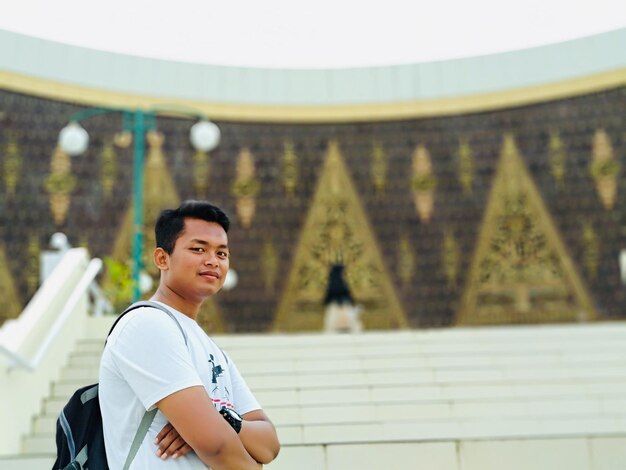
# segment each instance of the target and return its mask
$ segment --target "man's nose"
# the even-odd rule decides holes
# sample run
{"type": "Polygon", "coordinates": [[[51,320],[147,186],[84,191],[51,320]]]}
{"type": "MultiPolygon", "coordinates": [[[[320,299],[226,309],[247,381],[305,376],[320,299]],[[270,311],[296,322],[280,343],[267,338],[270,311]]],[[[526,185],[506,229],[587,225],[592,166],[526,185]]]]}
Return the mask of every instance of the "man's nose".
{"type": "Polygon", "coordinates": [[[206,255],[204,262],[205,265],[212,266],[210,265],[216,266],[218,265],[217,260],[217,256],[213,253],[208,252],[206,255]]]}

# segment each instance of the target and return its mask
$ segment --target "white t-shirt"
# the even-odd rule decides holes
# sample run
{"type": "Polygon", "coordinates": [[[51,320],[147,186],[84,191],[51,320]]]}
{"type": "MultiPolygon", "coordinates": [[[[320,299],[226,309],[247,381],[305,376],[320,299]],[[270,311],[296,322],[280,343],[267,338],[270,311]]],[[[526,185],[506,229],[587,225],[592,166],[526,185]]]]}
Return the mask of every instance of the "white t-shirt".
{"type": "MultiPolygon", "coordinates": [[[[175,392],[193,386],[203,385],[218,410],[223,406],[231,407],[241,415],[261,408],[234,364],[207,335],[194,320],[175,310],[166,306],[176,317],[187,335],[188,343],[174,320],[164,312],[150,307],[142,307],[128,313],[121,319],[108,339],[101,360],[99,378],[99,394],[107,458],[110,469],[122,469],[134,437],[145,412],[154,408],[157,402],[175,392]]],[[[154,443],[156,436],[168,421],[159,410],[130,468],[135,469],[203,469],[207,468],[193,451],[175,460],[170,458],[164,461],[156,456],[157,447],[154,443]]]]}

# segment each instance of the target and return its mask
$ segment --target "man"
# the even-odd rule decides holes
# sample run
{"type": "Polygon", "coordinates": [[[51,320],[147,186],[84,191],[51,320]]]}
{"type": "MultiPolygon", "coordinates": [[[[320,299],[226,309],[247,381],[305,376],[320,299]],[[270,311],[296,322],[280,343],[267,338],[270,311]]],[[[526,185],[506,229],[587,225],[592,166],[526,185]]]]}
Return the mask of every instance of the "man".
{"type": "Polygon", "coordinates": [[[172,312],[177,321],[158,308],[142,307],[127,313],[119,322],[107,340],[100,367],[99,392],[107,457],[111,470],[122,469],[133,439],[145,412],[156,407],[158,411],[131,465],[130,469],[194,469],[210,467],[214,470],[235,470],[260,469],[276,457],[280,447],[274,426],[263,411],[233,363],[195,322],[202,303],[221,289],[229,268],[228,218],[220,209],[206,202],[187,201],[177,209],[163,211],[156,223],[156,248],[153,261],[160,272],[160,283],[151,300],[160,303],[172,312]]]}

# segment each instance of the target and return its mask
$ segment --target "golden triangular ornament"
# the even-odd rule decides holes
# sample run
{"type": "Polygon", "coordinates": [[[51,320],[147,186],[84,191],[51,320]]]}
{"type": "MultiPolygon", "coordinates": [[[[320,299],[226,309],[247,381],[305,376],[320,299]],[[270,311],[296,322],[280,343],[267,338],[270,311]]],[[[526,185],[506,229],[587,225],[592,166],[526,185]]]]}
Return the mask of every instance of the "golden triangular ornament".
{"type": "Polygon", "coordinates": [[[330,267],[333,263],[340,262],[345,265],[346,278],[356,302],[363,307],[362,320],[365,328],[380,329],[407,327],[407,322],[402,307],[385,266],[383,258],[353,182],[343,161],[337,142],[330,142],[324,164],[301,235],[274,323],[274,329],[284,331],[322,330],[324,309],[323,303],[330,267]]]}
{"type": "Polygon", "coordinates": [[[22,306],[15,283],[8,265],[4,245],[0,243],[0,298],[2,298],[2,308],[0,311],[0,327],[5,320],[18,317],[22,310],[22,306]]]}
{"type": "Polygon", "coordinates": [[[570,257],[554,223],[517,149],[513,136],[505,135],[501,155],[491,191],[476,248],[467,279],[466,287],[457,319],[458,324],[528,323],[589,320],[596,317],[590,297],[570,257]]]}
{"type": "MultiPolygon", "coordinates": [[[[152,260],[152,255],[155,245],[154,227],[160,211],[166,208],[176,208],[180,203],[180,198],[169,170],[166,163],[162,148],[164,141],[164,136],[158,132],[152,131],[147,134],[146,138],[149,145],[149,149],[144,170],[144,185],[143,189],[144,211],[144,267],[151,275],[156,276],[157,272],[152,260]]],[[[112,255],[114,259],[122,261],[130,258],[131,254],[132,236],[134,228],[134,204],[130,204],[124,217],[122,225],[117,235],[112,255]]]]}

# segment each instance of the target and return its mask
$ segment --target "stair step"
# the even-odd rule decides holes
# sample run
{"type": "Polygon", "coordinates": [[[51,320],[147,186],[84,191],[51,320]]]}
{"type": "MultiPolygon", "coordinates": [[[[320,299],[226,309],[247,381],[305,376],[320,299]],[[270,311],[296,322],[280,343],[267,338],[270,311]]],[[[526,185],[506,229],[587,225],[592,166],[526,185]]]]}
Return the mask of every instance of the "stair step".
{"type": "MultiPolygon", "coordinates": [[[[264,362],[262,371],[258,371],[258,361],[234,359],[247,378],[283,374],[295,378],[317,374],[330,374],[348,376],[355,373],[363,375],[415,374],[444,376],[454,374],[481,377],[479,375],[505,373],[510,376],[517,374],[533,374],[537,376],[543,374],[547,376],[598,375],[606,373],[613,376],[626,368],[626,360],[614,354],[610,357],[601,357],[596,360],[586,357],[579,361],[573,357],[563,358],[541,357],[531,360],[527,358],[523,361],[510,358],[508,363],[491,357],[438,359],[434,358],[403,357],[393,360],[394,366],[393,370],[389,370],[389,358],[368,359],[360,357],[335,359],[332,363],[320,360],[275,359],[270,362],[264,362]]],[[[101,356],[89,355],[73,355],[60,374],[61,380],[94,380],[97,376],[101,356]]]]}
{"type": "MultiPolygon", "coordinates": [[[[506,368],[497,367],[468,370],[459,369],[441,370],[423,368],[402,371],[376,370],[357,370],[341,372],[335,370],[327,371],[300,371],[289,374],[285,371],[276,371],[266,370],[262,373],[256,372],[246,373],[244,368],[239,367],[243,372],[250,387],[256,392],[269,390],[322,388],[367,386],[374,387],[390,384],[407,386],[412,385],[447,385],[474,384],[500,382],[513,385],[537,381],[550,382],[559,381],[584,383],[588,381],[594,382],[598,380],[624,382],[623,372],[626,368],[626,363],[616,365],[592,365],[581,367],[506,368]]],[[[96,367],[64,367],[61,373],[62,380],[53,384],[51,390],[51,397],[68,397],[78,388],[98,381],[98,372],[96,367]]]]}
{"type": "Polygon", "coordinates": [[[514,383],[548,380],[577,381],[581,382],[599,379],[624,379],[625,363],[624,366],[612,367],[599,365],[594,367],[580,368],[523,368],[517,369],[491,368],[468,370],[457,369],[445,370],[420,369],[403,371],[387,370],[376,371],[366,370],[346,371],[342,373],[315,371],[289,374],[280,372],[250,373],[243,372],[249,386],[256,391],[295,388],[301,389],[340,386],[352,387],[359,386],[379,386],[389,384],[402,385],[435,384],[490,383],[495,382],[514,383]]]}
{"type": "Polygon", "coordinates": [[[52,467],[55,461],[56,450],[54,453],[34,453],[26,455],[8,455],[0,456],[0,468],[3,470],[40,470],[53,468],[52,467]]]}
{"type": "Polygon", "coordinates": [[[60,381],[73,381],[77,382],[81,381],[86,384],[94,382],[97,382],[99,373],[99,365],[91,367],[70,367],[66,366],[61,369],[60,374],[60,381]]]}
{"type": "MultiPolygon", "coordinates": [[[[626,347],[623,343],[623,339],[626,334],[626,326],[615,323],[604,325],[580,325],[542,326],[540,331],[536,326],[522,326],[490,328],[461,328],[441,330],[420,330],[385,332],[368,332],[358,335],[322,335],[316,334],[266,335],[260,334],[228,336],[213,335],[213,339],[222,347],[233,352],[253,352],[266,351],[274,357],[282,351],[288,350],[296,354],[306,354],[317,355],[326,351],[353,349],[367,351],[383,350],[388,347],[433,353],[438,351],[467,349],[477,351],[498,350],[531,352],[535,350],[553,349],[557,341],[560,350],[592,352],[597,349],[617,348],[623,351],[626,347]]],[[[105,331],[100,338],[79,341],[76,351],[89,351],[98,353],[102,351],[106,335],[105,331]]]]}
{"type": "Polygon", "coordinates": [[[94,380],[90,381],[81,380],[63,381],[53,383],[51,387],[51,392],[49,396],[51,398],[63,398],[68,399],[78,389],[87,385],[97,382],[97,377],[95,377],[94,380]]]}
{"type": "Polygon", "coordinates": [[[382,423],[374,421],[363,423],[346,423],[297,427],[276,427],[280,440],[286,444],[308,444],[325,445],[335,443],[419,441],[472,440],[494,440],[516,438],[539,438],[572,436],[617,435],[623,436],[626,432],[626,416],[581,416],[557,416],[538,419],[534,417],[514,417],[444,420],[395,421],[382,423]]]}
{"type": "MultiPolygon", "coordinates": [[[[497,364],[445,366],[427,365],[414,358],[406,358],[394,362],[394,369],[389,371],[389,361],[385,359],[373,360],[343,358],[332,362],[279,360],[263,364],[263,371],[258,373],[258,363],[245,361],[237,361],[238,367],[251,382],[258,377],[274,382],[272,376],[287,375],[294,381],[309,377],[314,381],[316,376],[354,376],[358,374],[369,381],[374,377],[394,374],[398,376],[415,377],[423,376],[425,381],[439,381],[462,380],[462,376],[472,381],[499,379],[511,379],[518,377],[528,379],[586,377],[621,377],[626,366],[626,361],[618,360],[591,362],[555,362],[544,360],[538,363],[505,365],[497,364]]],[[[99,360],[75,359],[83,364],[71,364],[61,368],[60,381],[82,381],[88,383],[97,381],[99,370],[99,360]]]]}
{"type": "MultiPolygon", "coordinates": [[[[364,422],[373,420],[388,422],[387,415],[401,421],[431,419],[464,419],[471,418],[535,416],[541,418],[557,415],[569,416],[594,414],[598,416],[619,414],[626,415],[626,399],[621,396],[611,397],[599,396],[597,397],[559,397],[532,399],[513,398],[497,400],[461,400],[457,401],[441,400],[428,402],[410,401],[395,404],[391,404],[385,401],[360,404],[350,403],[339,406],[319,405],[266,406],[265,411],[271,416],[275,426],[298,426],[314,424],[329,424],[347,422],[364,422]]],[[[33,424],[33,433],[55,433],[58,413],[48,413],[37,416],[33,424]]]]}
{"type": "Polygon", "coordinates": [[[59,414],[41,414],[37,416],[33,419],[32,433],[36,434],[41,433],[56,433],[56,422],[59,414]]]}
{"type": "Polygon", "coordinates": [[[75,351],[77,353],[101,354],[104,346],[104,336],[102,340],[89,340],[79,341],[76,346],[75,351]]]}
{"type": "MultiPolygon", "coordinates": [[[[456,419],[427,419],[398,421],[394,419],[383,422],[371,419],[363,422],[324,423],[301,426],[277,426],[277,430],[282,442],[290,444],[322,444],[328,442],[376,442],[404,440],[437,440],[471,438],[485,439],[505,437],[534,436],[538,435],[549,436],[608,434],[624,434],[626,430],[626,415],[591,415],[582,413],[578,415],[530,416],[505,416],[456,419]]],[[[52,453],[56,450],[55,435],[51,433],[37,433],[23,439],[23,453],[52,453]]]]}
{"type": "Polygon", "coordinates": [[[44,399],[42,414],[49,415],[58,416],[70,397],[63,397],[51,398],[49,397],[44,399]]]}
{"type": "MultiPolygon", "coordinates": [[[[391,393],[398,399],[417,401],[432,400],[497,399],[533,397],[570,397],[574,394],[585,394],[598,397],[626,392],[626,379],[621,371],[612,369],[607,370],[599,369],[587,377],[560,377],[555,373],[555,378],[549,375],[501,378],[486,377],[481,380],[461,376],[461,380],[450,377],[445,380],[430,380],[418,379],[406,383],[382,382],[362,380],[351,383],[337,383],[326,381],[322,377],[317,381],[301,381],[295,384],[291,383],[282,384],[278,382],[254,385],[255,380],[249,380],[252,387],[260,401],[266,406],[298,404],[302,405],[318,403],[326,397],[334,402],[345,403],[384,400],[388,399],[387,394],[391,393]]],[[[78,388],[97,381],[97,372],[90,374],[82,370],[78,370],[77,376],[87,378],[61,382],[54,385],[52,393],[44,402],[44,413],[58,413],[71,394],[78,388]]]]}
{"type": "Polygon", "coordinates": [[[321,344],[317,348],[275,347],[261,347],[257,349],[239,348],[234,345],[227,346],[217,343],[234,358],[240,359],[260,360],[284,358],[311,360],[331,360],[341,357],[362,357],[370,359],[380,357],[414,357],[419,359],[431,357],[453,357],[462,358],[466,356],[475,357],[485,356],[494,359],[499,359],[492,354],[502,354],[506,360],[510,357],[518,357],[530,360],[538,357],[551,356],[557,358],[579,358],[583,359],[594,356],[603,357],[609,357],[616,352],[626,352],[626,345],[603,342],[562,344],[553,341],[531,345],[475,343],[457,344],[421,344],[417,338],[415,344],[405,345],[386,344],[382,345],[337,345],[325,347],[321,344]]]}
{"type": "Polygon", "coordinates": [[[82,353],[75,353],[70,355],[67,365],[73,367],[97,367],[100,362],[101,354],[97,354],[89,352],[82,353]]]}
{"type": "Polygon", "coordinates": [[[56,448],[55,433],[36,433],[23,437],[22,442],[22,449],[24,454],[56,454],[56,448]]]}

